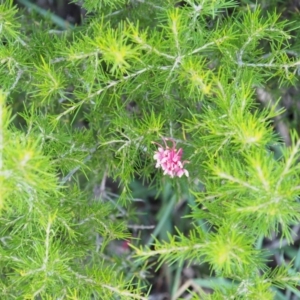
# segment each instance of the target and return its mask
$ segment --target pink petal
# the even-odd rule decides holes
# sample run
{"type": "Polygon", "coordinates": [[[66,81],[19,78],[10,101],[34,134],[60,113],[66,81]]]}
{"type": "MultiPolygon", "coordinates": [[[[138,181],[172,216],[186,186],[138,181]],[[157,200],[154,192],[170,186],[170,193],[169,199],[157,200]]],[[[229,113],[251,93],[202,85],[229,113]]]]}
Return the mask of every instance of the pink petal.
{"type": "Polygon", "coordinates": [[[184,173],[184,171],[182,169],[176,172],[178,173],[176,175],[181,178],[184,173]]]}

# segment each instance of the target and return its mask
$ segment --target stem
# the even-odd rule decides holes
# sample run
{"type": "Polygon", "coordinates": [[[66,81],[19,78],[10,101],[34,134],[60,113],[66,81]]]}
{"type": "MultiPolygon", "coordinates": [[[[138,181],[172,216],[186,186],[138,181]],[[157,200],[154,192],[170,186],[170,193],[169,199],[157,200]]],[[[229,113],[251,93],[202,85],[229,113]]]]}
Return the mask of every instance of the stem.
{"type": "Polygon", "coordinates": [[[74,29],[74,26],[69,23],[63,19],[51,12],[47,11],[32,3],[27,0],[18,0],[18,2],[26,7],[30,10],[34,10],[35,11],[44,17],[50,17],[50,20],[59,27],[65,30],[70,29],[74,29]]]}

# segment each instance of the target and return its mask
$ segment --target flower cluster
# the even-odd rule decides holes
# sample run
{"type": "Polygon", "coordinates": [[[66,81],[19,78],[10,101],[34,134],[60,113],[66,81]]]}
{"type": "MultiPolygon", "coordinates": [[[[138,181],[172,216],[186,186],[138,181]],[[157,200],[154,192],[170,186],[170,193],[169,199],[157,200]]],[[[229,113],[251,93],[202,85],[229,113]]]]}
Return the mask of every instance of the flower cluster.
{"type": "Polygon", "coordinates": [[[161,145],[157,143],[153,142],[159,146],[158,151],[156,151],[154,156],[153,158],[157,161],[156,164],[156,168],[157,168],[161,167],[164,171],[164,175],[168,174],[169,176],[174,177],[181,177],[185,174],[188,178],[189,174],[188,171],[185,169],[183,167],[185,163],[188,163],[188,161],[181,161],[183,151],[181,147],[178,151],[176,148],[176,144],[174,140],[169,138],[165,138],[163,139],[165,146],[165,148],[161,145]],[[166,141],[172,141],[173,145],[171,149],[167,144],[166,141]]]}

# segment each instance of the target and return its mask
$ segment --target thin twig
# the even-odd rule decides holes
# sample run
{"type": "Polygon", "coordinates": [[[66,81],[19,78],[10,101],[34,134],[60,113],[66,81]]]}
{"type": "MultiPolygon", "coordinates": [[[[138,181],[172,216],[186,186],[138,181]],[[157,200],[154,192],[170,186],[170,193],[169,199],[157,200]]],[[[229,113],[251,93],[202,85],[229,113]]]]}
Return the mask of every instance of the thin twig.
{"type": "MultiPolygon", "coordinates": [[[[81,165],[77,166],[70,171],[67,175],[60,180],[60,185],[64,185],[77,171],[81,168],[81,165]]],[[[85,163],[91,159],[92,158],[92,154],[97,150],[97,146],[91,149],[90,148],[90,153],[85,159],[84,157],[83,163],[85,163]]]]}

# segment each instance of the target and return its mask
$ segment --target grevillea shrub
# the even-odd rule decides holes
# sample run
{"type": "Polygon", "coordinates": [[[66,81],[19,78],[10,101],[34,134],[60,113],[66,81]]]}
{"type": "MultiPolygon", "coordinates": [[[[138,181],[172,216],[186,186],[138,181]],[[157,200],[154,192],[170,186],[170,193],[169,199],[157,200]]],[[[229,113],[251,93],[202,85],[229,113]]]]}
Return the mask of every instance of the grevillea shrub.
{"type": "Polygon", "coordinates": [[[159,299],[155,291],[155,271],[168,270],[166,281],[171,299],[190,296],[196,299],[286,299],[294,293],[294,299],[299,299],[299,251],[291,246],[297,239],[300,210],[298,194],[300,189],[299,158],[300,143],[296,128],[282,133],[283,126],[280,91],[296,85],[299,77],[299,23],[288,21],[273,8],[279,1],[263,1],[262,7],[250,1],[212,0],[188,0],[181,2],[166,0],[98,0],[75,1],[82,7],[82,23],[75,26],[28,0],[2,0],[0,6],[0,76],[1,80],[0,107],[0,299],[159,299]],[[156,220],[144,211],[149,203],[149,195],[163,206],[156,220]],[[186,207],[180,215],[179,205],[184,203],[186,207]]]}

